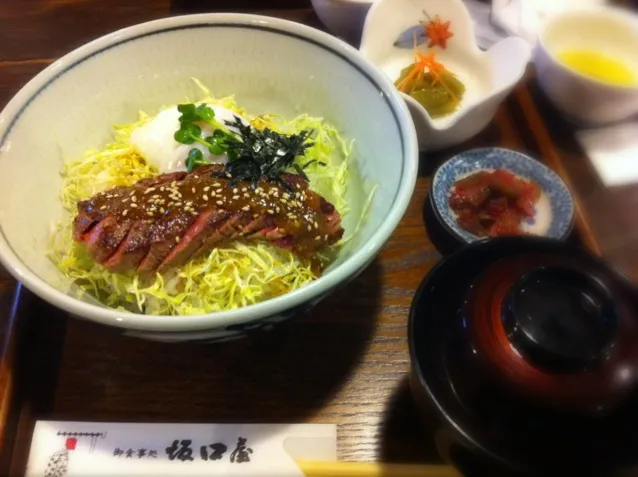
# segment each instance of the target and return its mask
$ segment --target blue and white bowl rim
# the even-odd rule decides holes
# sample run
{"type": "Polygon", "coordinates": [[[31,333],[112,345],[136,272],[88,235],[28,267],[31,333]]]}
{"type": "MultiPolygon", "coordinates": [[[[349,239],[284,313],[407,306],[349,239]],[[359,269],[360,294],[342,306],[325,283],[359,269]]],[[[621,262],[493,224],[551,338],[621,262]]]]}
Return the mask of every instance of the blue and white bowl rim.
{"type": "Polygon", "coordinates": [[[464,242],[469,243],[482,239],[460,227],[457,222],[448,202],[451,187],[458,178],[475,171],[490,169],[505,169],[527,179],[531,179],[538,183],[549,199],[552,212],[552,220],[548,231],[544,236],[556,239],[564,239],[570,232],[573,226],[574,218],[574,201],[569,189],[559,175],[541,162],[521,152],[497,147],[486,147],[473,149],[459,153],[442,164],[436,171],[433,177],[430,192],[430,200],[437,217],[443,226],[455,236],[464,242]]]}

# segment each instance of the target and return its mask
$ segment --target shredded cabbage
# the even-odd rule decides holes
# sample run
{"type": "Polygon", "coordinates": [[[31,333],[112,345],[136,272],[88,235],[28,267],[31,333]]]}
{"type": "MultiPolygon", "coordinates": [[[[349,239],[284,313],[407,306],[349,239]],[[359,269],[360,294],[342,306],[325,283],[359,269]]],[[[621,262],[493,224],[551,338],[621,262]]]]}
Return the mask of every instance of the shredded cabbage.
{"type": "MultiPolygon", "coordinates": [[[[144,178],[159,174],[135,150],[129,140],[132,131],[153,118],[141,111],[137,122],[114,126],[114,140],[101,150],[90,150],[81,158],[66,162],[63,166],[61,200],[69,216],[58,225],[52,237],[50,258],[68,279],[84,291],[112,308],[146,314],[179,315],[199,314],[238,308],[273,298],[304,286],[317,278],[310,263],[301,260],[288,251],[273,246],[265,242],[244,243],[238,241],[214,250],[208,255],[191,261],[181,268],[162,276],[157,274],[154,280],[144,282],[134,273],[112,273],[93,261],[82,244],[76,243],[72,238],[72,220],[77,210],[77,203],[103,190],[118,186],[129,186],[144,178]]],[[[268,127],[283,133],[297,133],[304,129],[312,129],[314,145],[307,150],[305,157],[297,159],[301,165],[314,160],[305,170],[310,180],[312,189],[334,204],[343,217],[348,211],[346,197],[352,144],[344,141],[335,128],[321,119],[303,115],[289,121],[274,115],[251,117],[237,105],[233,96],[215,100],[201,83],[195,80],[205,94],[201,101],[226,107],[249,119],[256,128],[268,127]]],[[[329,260],[341,245],[337,244],[329,253],[322,254],[322,259],[329,260]]]]}

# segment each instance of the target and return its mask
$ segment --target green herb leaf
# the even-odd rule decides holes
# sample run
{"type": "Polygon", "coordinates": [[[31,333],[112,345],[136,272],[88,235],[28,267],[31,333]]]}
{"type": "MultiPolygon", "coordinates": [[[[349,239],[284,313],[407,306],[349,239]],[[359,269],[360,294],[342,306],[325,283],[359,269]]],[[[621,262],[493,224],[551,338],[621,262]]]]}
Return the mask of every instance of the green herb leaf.
{"type": "Polygon", "coordinates": [[[226,151],[227,147],[222,139],[214,136],[210,136],[204,139],[209,144],[208,148],[211,153],[217,155],[222,154],[226,151]]]}
{"type": "MultiPolygon", "coordinates": [[[[193,118],[197,116],[197,110],[194,104],[190,103],[186,103],[188,104],[182,104],[178,105],[177,109],[182,115],[182,117],[189,118],[193,118]]],[[[180,118],[181,122],[182,118],[180,118]]]]}
{"type": "Polygon", "coordinates": [[[202,105],[197,106],[196,111],[197,116],[202,120],[207,122],[211,122],[215,117],[215,115],[214,110],[205,104],[200,104],[202,105]]]}
{"type": "Polygon", "coordinates": [[[235,137],[230,133],[220,129],[218,129],[213,132],[212,136],[207,137],[205,140],[209,145],[209,149],[212,154],[221,154],[227,152],[229,143],[237,141],[235,137]]]}
{"type": "Polygon", "coordinates": [[[195,141],[194,140],[190,135],[188,129],[184,128],[180,128],[179,130],[174,133],[174,138],[178,143],[185,144],[191,144],[195,141]]]}
{"type": "Polygon", "coordinates": [[[199,149],[195,148],[190,151],[186,160],[185,164],[189,173],[200,166],[208,163],[204,160],[202,152],[199,149]]]}
{"type": "MultiPolygon", "coordinates": [[[[198,142],[205,146],[221,152],[213,152],[219,154],[223,152],[221,145],[210,143],[201,138],[201,128],[195,122],[204,122],[209,124],[218,129],[224,127],[215,120],[215,114],[213,109],[204,103],[197,106],[191,103],[177,105],[178,110],[181,114],[179,118],[180,129],[173,134],[176,141],[183,144],[191,144],[198,142]]],[[[220,131],[224,137],[228,133],[220,131]]]]}
{"type": "Polygon", "coordinates": [[[200,137],[201,135],[201,128],[195,124],[189,124],[188,127],[188,131],[192,136],[196,137],[200,137]]]}
{"type": "Polygon", "coordinates": [[[174,133],[174,139],[178,142],[184,144],[191,144],[199,138],[201,134],[201,128],[198,126],[192,123],[183,122],[179,130],[174,133]]]}

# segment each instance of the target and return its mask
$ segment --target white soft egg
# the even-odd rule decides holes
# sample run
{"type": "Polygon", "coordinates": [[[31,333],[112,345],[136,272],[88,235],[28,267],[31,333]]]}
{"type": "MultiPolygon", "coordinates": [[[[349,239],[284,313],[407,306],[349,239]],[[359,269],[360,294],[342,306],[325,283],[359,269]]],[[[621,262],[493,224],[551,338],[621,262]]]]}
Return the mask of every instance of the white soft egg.
{"type": "MultiPolygon", "coordinates": [[[[153,119],[144,125],[139,127],[132,132],[130,142],[146,161],[158,169],[160,173],[166,173],[186,170],[185,161],[191,149],[198,148],[202,153],[206,161],[213,163],[220,163],[224,164],[229,160],[226,154],[217,155],[211,154],[206,147],[198,143],[188,145],[178,143],[174,138],[174,133],[180,128],[179,119],[181,114],[175,106],[161,112],[153,119]]],[[[217,105],[208,104],[215,111],[215,119],[224,125],[226,121],[233,121],[235,116],[239,118],[245,126],[250,124],[247,120],[231,110],[217,105]]],[[[202,128],[202,138],[212,135],[213,129],[209,124],[197,123],[202,128]]],[[[227,127],[232,132],[237,132],[235,128],[227,127]]]]}

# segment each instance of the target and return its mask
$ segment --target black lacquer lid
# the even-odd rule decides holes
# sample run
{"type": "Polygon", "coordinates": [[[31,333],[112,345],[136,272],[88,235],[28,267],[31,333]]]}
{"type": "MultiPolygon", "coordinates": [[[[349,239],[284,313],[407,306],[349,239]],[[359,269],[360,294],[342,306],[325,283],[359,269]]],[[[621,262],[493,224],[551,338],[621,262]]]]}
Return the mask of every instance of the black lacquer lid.
{"type": "Polygon", "coordinates": [[[541,267],[528,272],[514,284],[503,303],[503,326],[512,345],[526,360],[549,372],[558,373],[581,372],[595,368],[605,361],[616,340],[618,329],[617,313],[609,291],[600,281],[578,270],[562,267],[541,267]]]}

